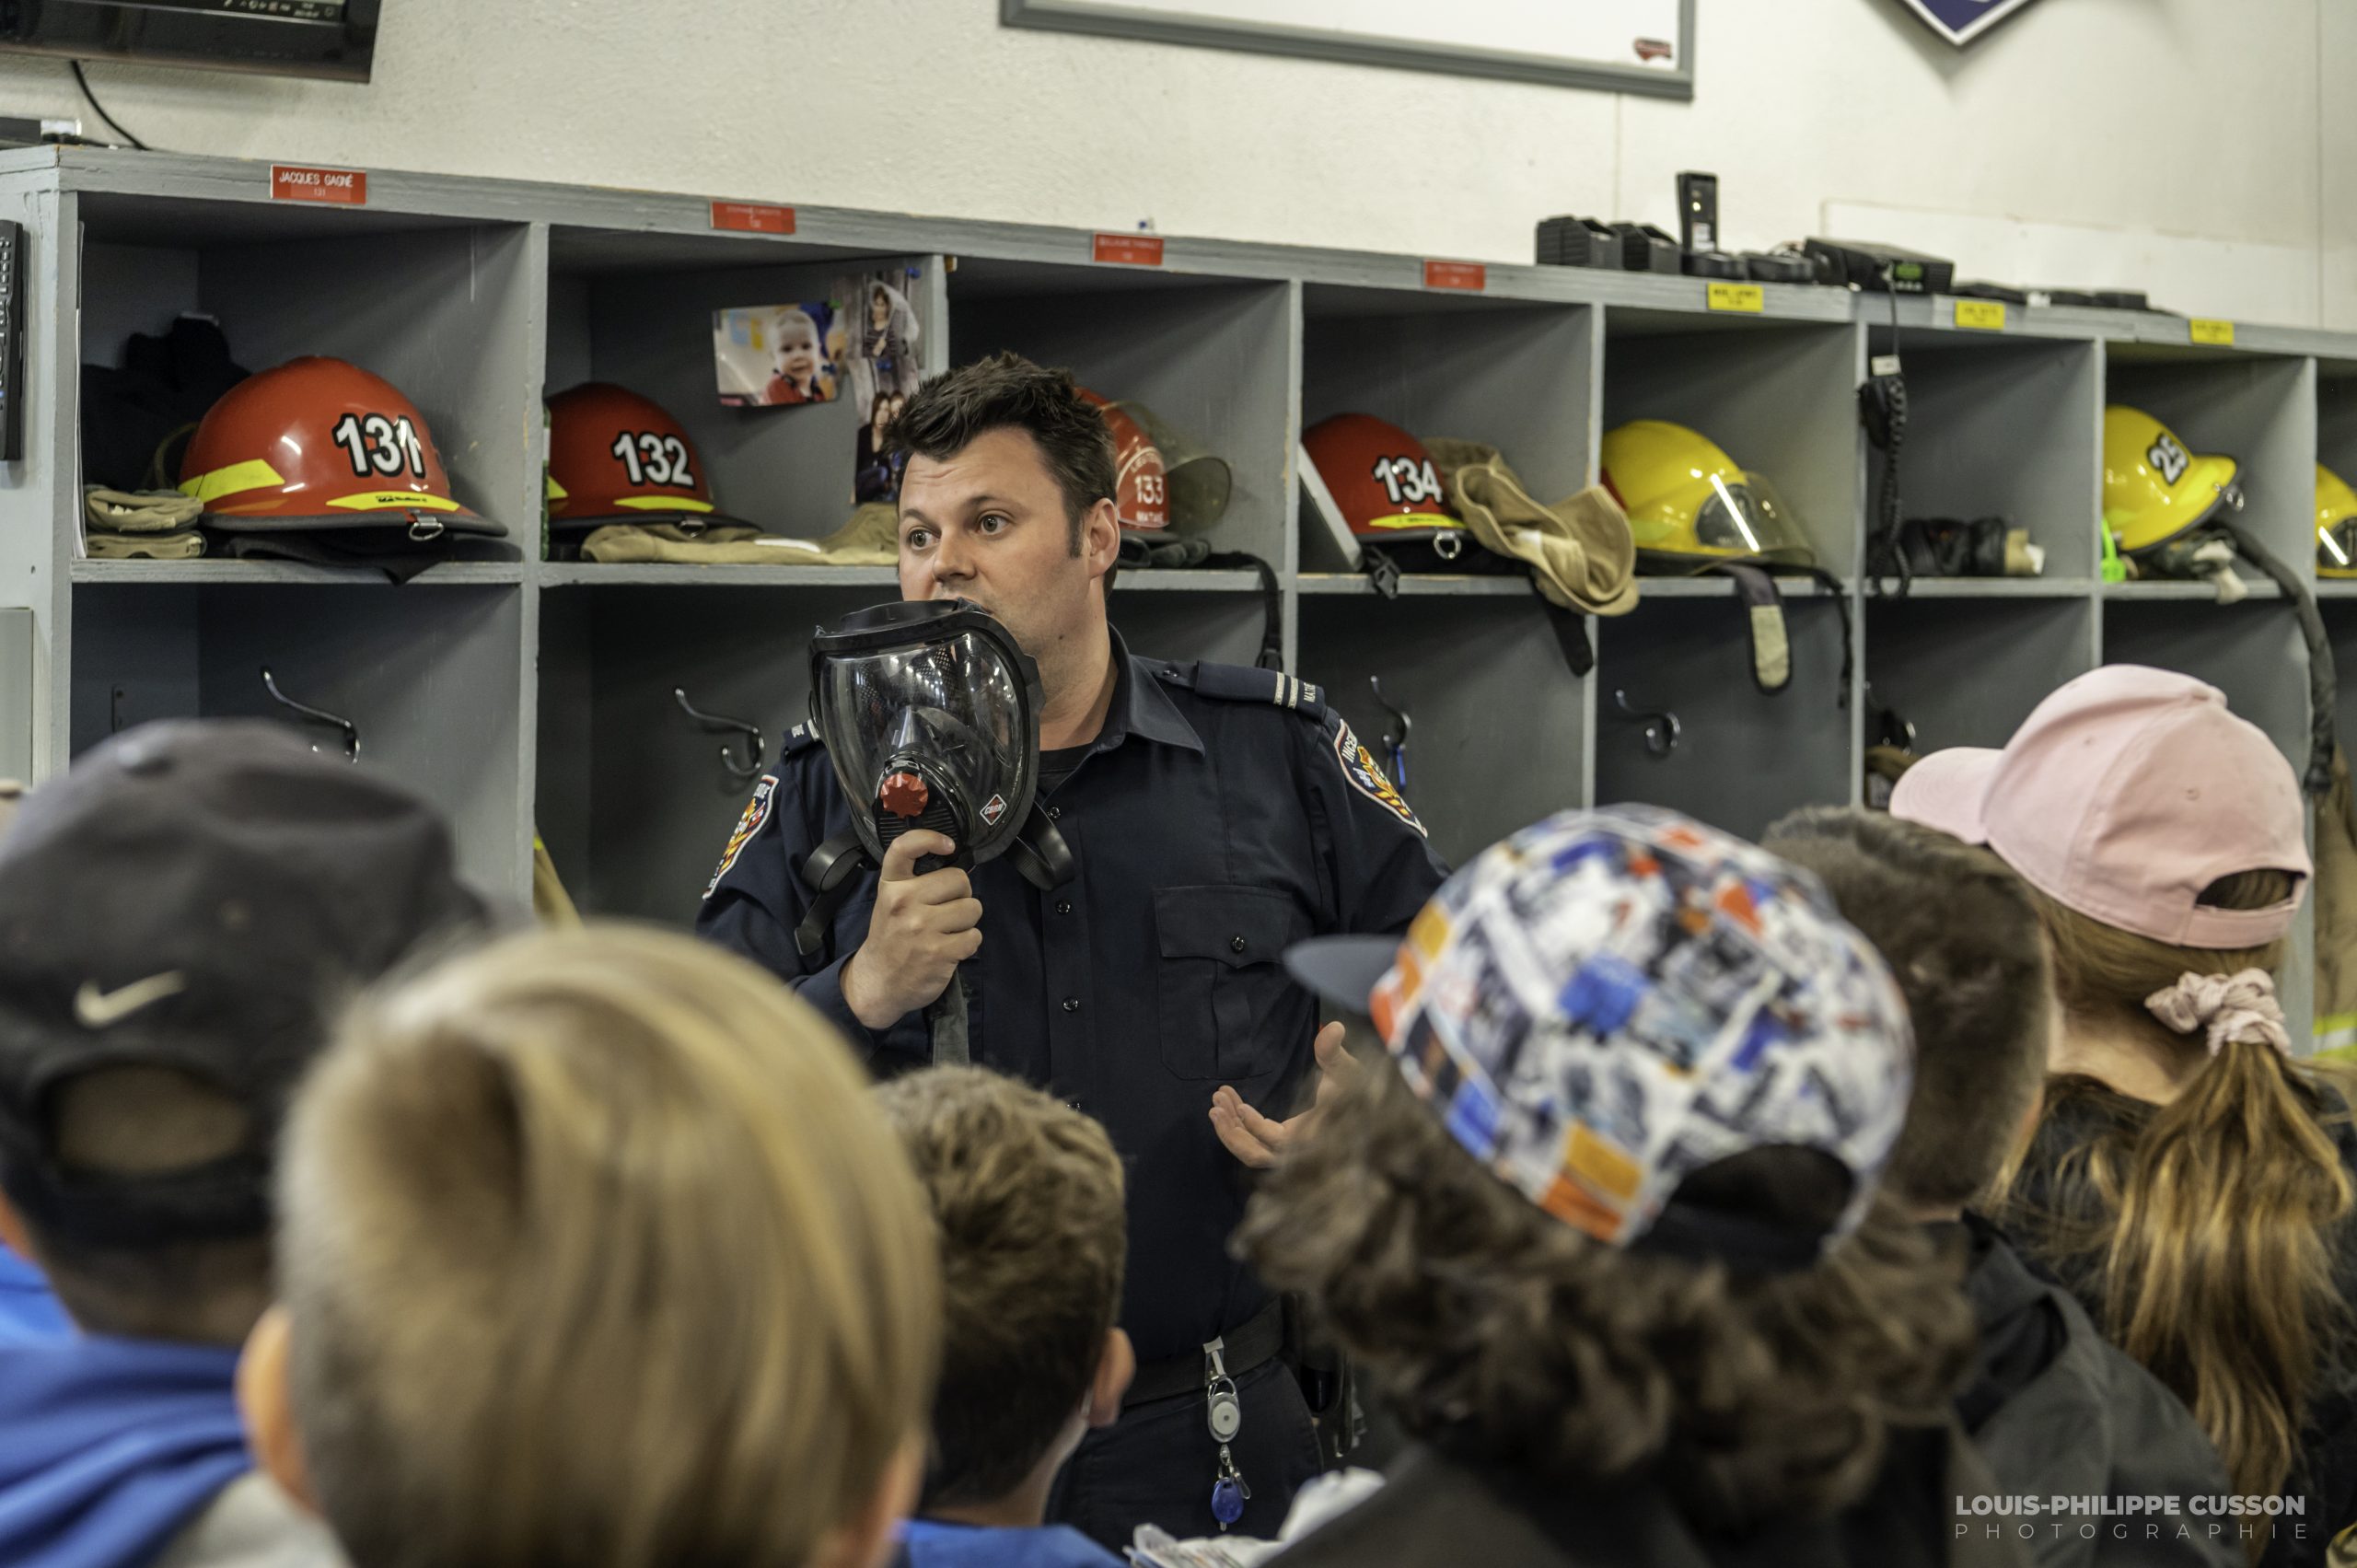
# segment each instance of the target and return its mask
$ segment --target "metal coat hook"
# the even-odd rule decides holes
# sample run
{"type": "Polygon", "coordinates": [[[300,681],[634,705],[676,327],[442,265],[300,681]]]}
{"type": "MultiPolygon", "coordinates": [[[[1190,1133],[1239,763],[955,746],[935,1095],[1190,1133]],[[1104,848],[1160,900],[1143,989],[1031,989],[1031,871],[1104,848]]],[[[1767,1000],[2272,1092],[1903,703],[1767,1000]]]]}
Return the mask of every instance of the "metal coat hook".
{"type": "Polygon", "coordinates": [[[683,688],[674,688],[674,699],[683,713],[709,733],[737,733],[744,738],[749,758],[745,763],[738,762],[730,746],[725,743],[718,749],[725,769],[738,782],[749,781],[759,774],[765,757],[764,738],[760,727],[745,720],[703,712],[694,705],[683,688]]]}
{"type": "Polygon", "coordinates": [[[280,690],[269,667],[263,666],[259,673],[265,691],[272,700],[309,722],[336,728],[343,734],[347,761],[356,763],[360,757],[361,738],[356,725],[345,718],[292,699],[280,690]]]}
{"type": "Polygon", "coordinates": [[[1369,683],[1373,697],[1390,717],[1381,738],[1386,761],[1390,770],[1395,787],[1404,792],[1407,786],[1407,749],[1413,720],[1405,710],[1385,696],[1378,676],[1370,676],[1369,683]]]}
{"type": "Polygon", "coordinates": [[[1864,686],[1870,726],[1874,729],[1868,743],[1895,747],[1911,753],[1917,751],[1917,727],[1894,707],[1877,703],[1871,681],[1864,686]]]}
{"type": "Polygon", "coordinates": [[[1613,701],[1622,715],[1643,722],[1645,742],[1648,752],[1657,758],[1666,757],[1674,750],[1682,736],[1682,726],[1675,713],[1667,710],[1649,711],[1631,705],[1624,690],[1615,689],[1613,701]]]}

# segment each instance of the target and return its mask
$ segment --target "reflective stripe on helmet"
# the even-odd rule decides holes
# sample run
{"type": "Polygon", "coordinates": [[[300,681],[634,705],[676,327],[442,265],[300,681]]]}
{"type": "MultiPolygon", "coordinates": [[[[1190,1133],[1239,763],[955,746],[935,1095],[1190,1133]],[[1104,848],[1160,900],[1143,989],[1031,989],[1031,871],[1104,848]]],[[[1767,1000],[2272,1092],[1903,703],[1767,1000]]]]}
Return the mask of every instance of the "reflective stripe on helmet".
{"type": "Polygon", "coordinates": [[[221,496],[267,487],[283,487],[287,482],[267,460],[255,459],[226,466],[181,482],[180,491],[205,504],[221,496]]]}

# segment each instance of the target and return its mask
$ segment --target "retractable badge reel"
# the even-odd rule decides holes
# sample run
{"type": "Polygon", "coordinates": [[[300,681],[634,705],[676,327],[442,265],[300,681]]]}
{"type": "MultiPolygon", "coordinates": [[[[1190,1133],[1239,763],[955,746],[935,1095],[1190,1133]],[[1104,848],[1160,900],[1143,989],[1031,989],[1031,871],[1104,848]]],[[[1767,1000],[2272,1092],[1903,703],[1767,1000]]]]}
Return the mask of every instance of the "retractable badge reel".
{"type": "Polygon", "coordinates": [[[1210,1501],[1213,1514],[1223,1533],[1239,1519],[1252,1493],[1235,1465],[1229,1445],[1241,1430],[1242,1411],[1236,1385],[1224,1366],[1224,1340],[1216,1339],[1203,1346],[1205,1359],[1207,1425],[1212,1437],[1219,1446],[1217,1469],[1210,1501]]]}

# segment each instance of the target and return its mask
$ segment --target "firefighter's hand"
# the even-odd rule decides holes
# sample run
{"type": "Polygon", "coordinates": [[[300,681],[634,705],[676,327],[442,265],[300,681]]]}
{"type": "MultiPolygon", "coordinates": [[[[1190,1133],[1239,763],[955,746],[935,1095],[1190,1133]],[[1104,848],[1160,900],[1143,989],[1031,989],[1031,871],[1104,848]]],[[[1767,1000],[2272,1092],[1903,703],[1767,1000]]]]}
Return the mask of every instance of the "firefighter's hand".
{"type": "Polygon", "coordinates": [[[1294,1143],[1312,1130],[1328,1104],[1364,1070],[1344,1047],[1342,1024],[1329,1023],[1315,1037],[1313,1051],[1320,1072],[1311,1108],[1285,1121],[1274,1121],[1250,1107],[1233,1087],[1223,1086],[1214,1093],[1209,1115],[1219,1140],[1239,1161],[1255,1169],[1271,1167],[1294,1143]]]}
{"type": "Polygon", "coordinates": [[[974,957],[982,941],[979,924],[983,911],[965,871],[949,865],[919,876],[914,865],[920,855],[949,855],[957,845],[943,834],[916,829],[901,834],[887,850],[867,935],[842,971],[841,983],[846,1005],[863,1026],[883,1030],[943,994],[961,960],[974,957]]]}

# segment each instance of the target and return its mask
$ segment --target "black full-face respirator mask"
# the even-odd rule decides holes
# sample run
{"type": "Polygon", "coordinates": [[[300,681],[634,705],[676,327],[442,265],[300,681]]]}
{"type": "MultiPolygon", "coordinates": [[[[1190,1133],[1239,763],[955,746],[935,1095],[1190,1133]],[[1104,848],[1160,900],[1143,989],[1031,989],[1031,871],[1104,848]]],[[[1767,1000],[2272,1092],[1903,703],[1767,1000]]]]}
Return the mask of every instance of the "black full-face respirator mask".
{"type": "MultiPolygon", "coordinates": [[[[970,600],[896,601],[857,611],[815,634],[811,646],[813,717],[851,810],[852,829],[817,847],[800,870],[817,900],[795,931],[796,946],[806,958],[814,958],[861,867],[880,865],[892,843],[912,829],[939,832],[956,842],[954,855],[919,857],[919,875],[947,865],[970,870],[1005,854],[1028,881],[1043,891],[1064,884],[1074,873],[1070,851],[1038,803],[1039,710],[1044,700],[1036,665],[998,621],[970,600]]],[[[954,1004],[962,1038],[963,994],[955,983],[929,1011],[939,1044],[944,1004],[954,1004]]]]}

